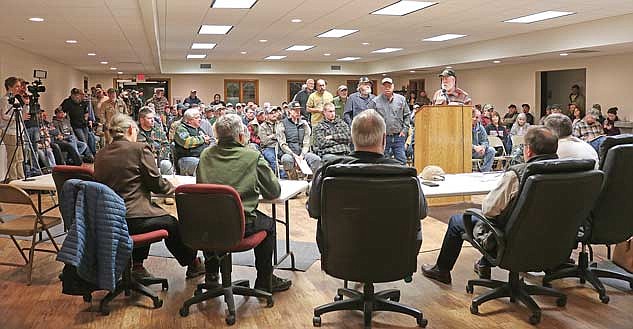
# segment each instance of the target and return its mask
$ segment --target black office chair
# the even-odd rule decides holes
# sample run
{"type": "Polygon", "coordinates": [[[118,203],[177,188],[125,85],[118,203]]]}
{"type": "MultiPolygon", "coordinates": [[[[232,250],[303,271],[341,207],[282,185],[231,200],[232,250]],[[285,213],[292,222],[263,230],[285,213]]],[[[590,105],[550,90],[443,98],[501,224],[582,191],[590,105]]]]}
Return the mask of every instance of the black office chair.
{"type": "Polygon", "coordinates": [[[601,146],[600,169],[604,171],[605,177],[600,196],[588,219],[584,223],[577,240],[583,248],[579,254],[577,267],[571,264],[564,266],[554,273],[550,273],[543,278],[543,286],[550,286],[550,282],[557,279],[572,277],[579,278],[581,283],[589,282],[598,292],[600,300],[605,304],[610,301],[603,284],[598,278],[610,278],[628,281],[631,289],[633,289],[633,276],[597,268],[595,263],[588,265],[592,260],[587,250],[591,251],[591,244],[604,244],[609,245],[625,241],[633,235],[633,221],[631,217],[633,210],[633,204],[630,200],[630,196],[633,195],[633,136],[620,135],[622,136],[607,137],[601,146]]]}
{"type": "Polygon", "coordinates": [[[530,295],[543,295],[557,297],[557,305],[563,307],[566,303],[566,295],[550,288],[528,285],[519,276],[520,272],[540,271],[556,267],[568,259],[579,226],[589,213],[597,198],[604,174],[594,169],[594,160],[546,160],[530,163],[524,172],[516,202],[503,229],[496,226],[493,220],[487,219],[479,209],[468,209],[464,215],[465,233],[464,238],[483,253],[486,258],[494,265],[509,271],[508,282],[484,279],[468,280],[467,293],[473,293],[473,286],[482,286],[494,289],[473,299],[470,309],[472,314],[479,314],[478,306],[487,301],[509,296],[511,302],[520,301],[528,307],[532,313],[529,322],[535,324],[540,322],[541,310],[530,295]],[[481,241],[473,236],[473,226],[472,217],[476,217],[491,231],[497,247],[487,249],[481,241]]]}
{"type": "Polygon", "coordinates": [[[374,283],[397,281],[411,276],[417,269],[416,261],[420,245],[417,235],[421,219],[426,216],[425,204],[420,196],[421,190],[414,168],[391,165],[354,164],[356,165],[334,165],[326,169],[326,177],[323,181],[321,204],[322,251],[321,260],[321,267],[327,274],[340,279],[364,283],[363,292],[345,288],[339,289],[334,302],[314,308],[313,326],[321,326],[321,314],[341,310],[363,310],[365,327],[371,327],[372,311],[388,311],[406,314],[415,317],[418,325],[424,327],[428,324],[421,311],[398,303],[400,296],[400,291],[392,289],[374,293],[374,283]],[[343,300],[343,295],[351,298],[343,300]]]}

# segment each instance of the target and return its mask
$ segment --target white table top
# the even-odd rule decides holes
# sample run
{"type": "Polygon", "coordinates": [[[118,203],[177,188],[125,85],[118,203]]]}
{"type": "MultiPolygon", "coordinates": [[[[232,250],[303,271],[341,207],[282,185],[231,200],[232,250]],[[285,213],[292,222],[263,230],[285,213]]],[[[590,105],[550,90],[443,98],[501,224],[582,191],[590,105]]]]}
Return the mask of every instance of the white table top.
{"type": "Polygon", "coordinates": [[[445,181],[433,181],[440,185],[436,187],[430,187],[423,184],[422,187],[426,198],[459,196],[478,195],[486,194],[496,187],[503,174],[502,172],[496,172],[492,173],[477,173],[451,174],[445,175],[445,181]]]}
{"type": "MultiPolygon", "coordinates": [[[[33,177],[26,181],[22,180],[13,180],[8,184],[27,190],[31,190],[48,192],[56,190],[55,184],[51,174],[44,175],[33,177]]],[[[263,203],[271,203],[280,204],[303,192],[307,191],[309,183],[305,181],[300,181],[280,180],[281,190],[281,194],[279,198],[272,200],[265,200],[260,197],[260,201],[263,203]]],[[[163,176],[166,178],[175,186],[186,184],[195,184],[195,177],[191,176],[182,176],[176,175],[174,176],[163,176]]]]}

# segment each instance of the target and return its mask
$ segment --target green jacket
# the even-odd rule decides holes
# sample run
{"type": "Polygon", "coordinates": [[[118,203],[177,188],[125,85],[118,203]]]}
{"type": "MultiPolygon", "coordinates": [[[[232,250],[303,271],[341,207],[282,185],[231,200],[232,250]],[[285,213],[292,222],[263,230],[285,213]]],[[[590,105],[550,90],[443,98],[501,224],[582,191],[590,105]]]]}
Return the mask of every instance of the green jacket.
{"type": "Polygon", "coordinates": [[[196,183],[207,183],[229,185],[236,189],[241,198],[245,214],[246,223],[252,222],[256,217],[256,211],[260,194],[264,199],[274,199],[280,196],[281,188],[277,178],[260,152],[245,147],[232,139],[220,139],[218,144],[202,151],[196,173],[196,183]]]}
{"type": "Polygon", "coordinates": [[[343,119],[343,117],[345,106],[347,101],[347,97],[346,99],[342,99],[340,96],[336,96],[333,100],[333,104],[335,105],[335,109],[336,117],[339,118],[343,119]]]}

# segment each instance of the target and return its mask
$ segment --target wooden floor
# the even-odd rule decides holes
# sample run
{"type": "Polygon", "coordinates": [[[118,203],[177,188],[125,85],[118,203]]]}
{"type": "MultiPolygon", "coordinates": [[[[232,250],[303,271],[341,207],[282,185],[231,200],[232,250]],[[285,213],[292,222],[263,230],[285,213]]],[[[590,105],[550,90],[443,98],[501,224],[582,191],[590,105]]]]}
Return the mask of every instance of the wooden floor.
{"type": "MultiPolygon", "coordinates": [[[[25,274],[22,269],[0,266],[0,329],[27,328],[208,328],[225,327],[224,318],[225,305],[220,298],[191,308],[189,317],[179,317],[178,311],[183,301],[191,296],[200,279],[185,281],[183,269],[172,259],[150,257],[146,264],[152,273],[170,279],[170,290],[158,293],[164,300],[164,307],[152,310],[150,300],[133,296],[129,298],[119,297],[112,304],[112,314],[104,317],[95,312],[101,294],[95,295],[92,305],[83,302],[81,297],[61,295],[61,284],[57,277],[62,267],[52,255],[40,253],[37,257],[32,286],[25,285],[25,274]]],[[[464,247],[454,271],[452,285],[439,284],[423,277],[419,272],[415,274],[411,283],[399,282],[377,285],[377,289],[397,288],[402,290],[401,302],[421,309],[429,321],[428,328],[533,328],[526,322],[529,315],[525,308],[517,304],[510,304],[507,299],[489,302],[480,307],[481,316],[471,315],[469,311],[471,296],[465,292],[465,282],[473,277],[472,264],[480,256],[474,248],[464,247]]],[[[315,306],[330,302],[341,282],[325,275],[317,262],[306,272],[277,271],[277,275],[294,280],[291,290],[275,294],[275,307],[268,308],[256,299],[236,297],[238,328],[312,328],[312,313],[315,306]]],[[[543,311],[540,328],[590,328],[633,329],[633,293],[626,293],[607,287],[611,302],[607,305],[601,304],[593,290],[570,279],[556,282],[553,286],[568,294],[567,307],[559,308],[551,298],[536,298],[543,311]]],[[[417,264],[434,263],[446,226],[443,222],[428,217],[424,222],[424,242],[417,264]]],[[[315,221],[308,218],[304,207],[305,197],[291,201],[292,233],[293,240],[314,241],[315,221]]],[[[358,312],[343,311],[322,316],[322,328],[362,328],[362,315],[358,312]]],[[[381,312],[374,315],[373,328],[415,328],[415,320],[407,316],[381,312]]],[[[0,261],[19,261],[19,257],[9,239],[0,238],[0,261]]],[[[256,271],[252,268],[234,266],[233,278],[254,279],[256,271]]],[[[493,268],[493,278],[505,278],[506,272],[493,268]]],[[[526,281],[538,284],[540,278],[528,276],[526,281]]],[[[475,295],[486,290],[476,287],[475,295]]],[[[376,266],[380,266],[381,260],[376,258],[376,266]]]]}

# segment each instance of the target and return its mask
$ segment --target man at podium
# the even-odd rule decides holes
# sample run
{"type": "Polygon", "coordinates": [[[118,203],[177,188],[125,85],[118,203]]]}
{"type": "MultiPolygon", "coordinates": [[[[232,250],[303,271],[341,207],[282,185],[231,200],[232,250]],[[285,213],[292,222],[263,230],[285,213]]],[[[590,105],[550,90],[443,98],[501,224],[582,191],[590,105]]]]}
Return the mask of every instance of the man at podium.
{"type": "Polygon", "coordinates": [[[438,75],[441,79],[441,89],[436,91],[432,101],[433,105],[471,105],[472,101],[470,97],[467,93],[456,86],[456,75],[454,70],[450,69],[445,69],[438,75]]]}

